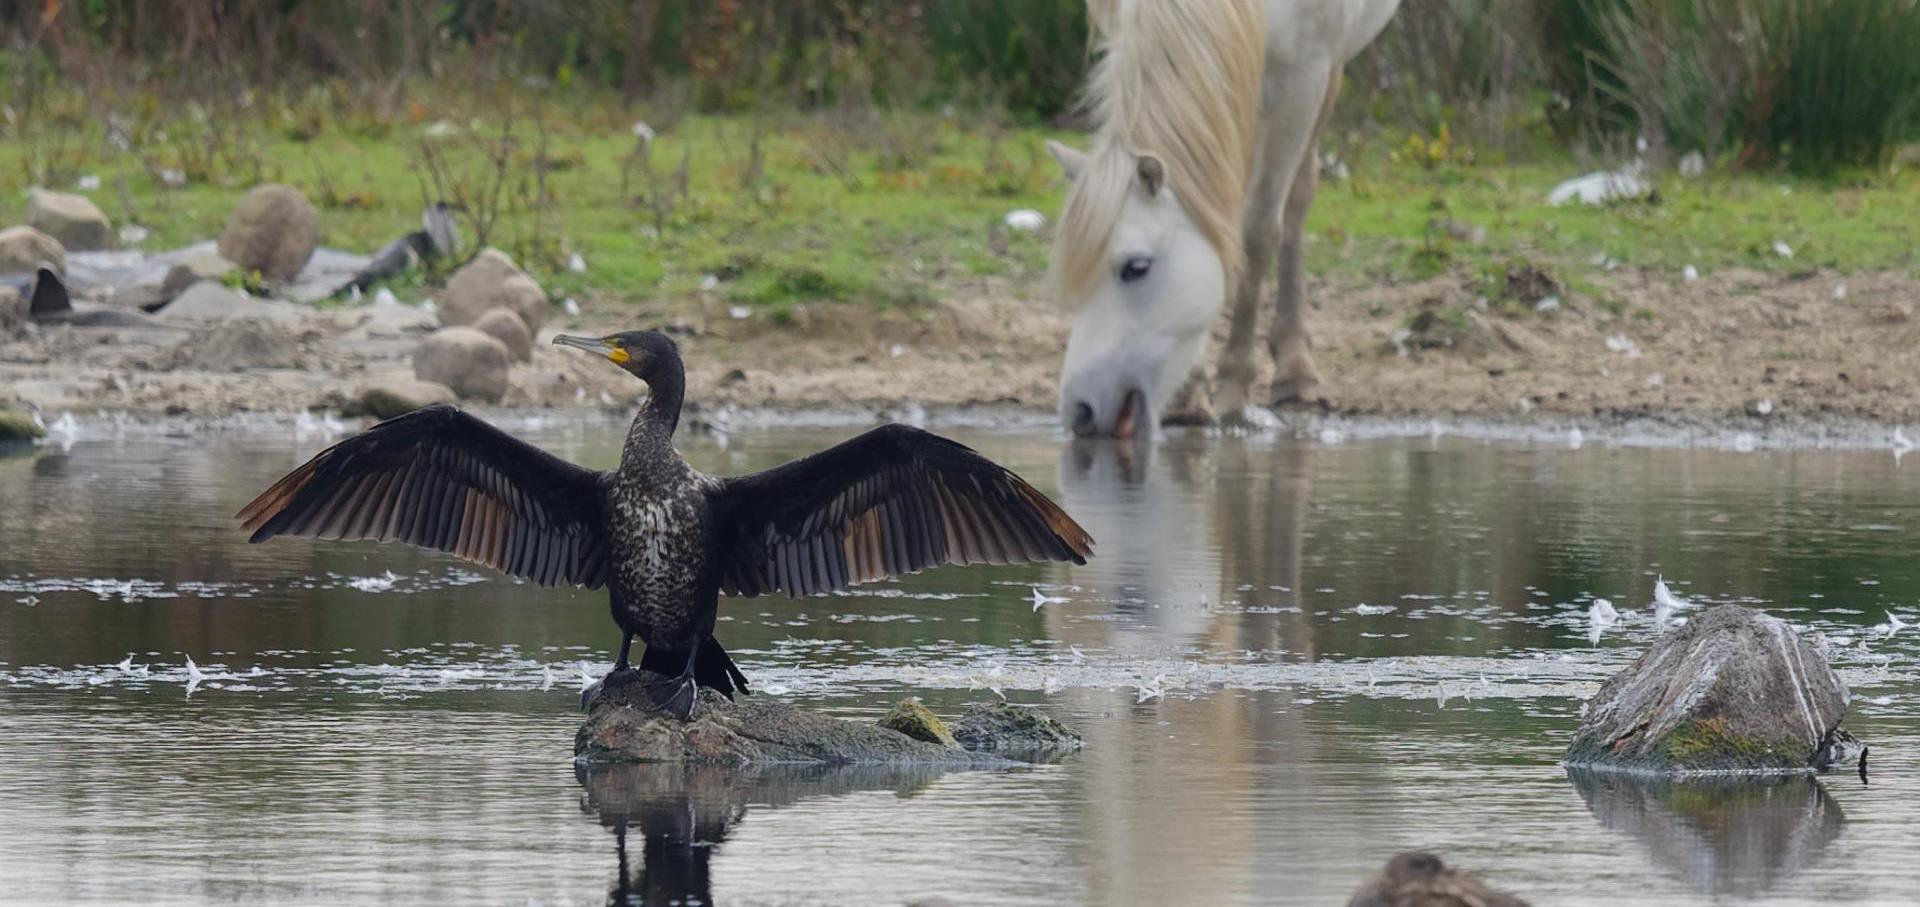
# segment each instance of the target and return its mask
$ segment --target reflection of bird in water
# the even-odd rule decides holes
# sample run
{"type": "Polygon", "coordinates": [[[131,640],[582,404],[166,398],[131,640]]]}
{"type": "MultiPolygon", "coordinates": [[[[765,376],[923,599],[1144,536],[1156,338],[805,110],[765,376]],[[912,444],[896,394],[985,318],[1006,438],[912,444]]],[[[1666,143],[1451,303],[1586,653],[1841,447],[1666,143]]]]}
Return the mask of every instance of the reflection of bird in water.
{"type": "Polygon", "coordinates": [[[603,355],[649,385],[649,398],[634,420],[616,470],[590,471],[552,456],[450,406],[433,406],[389,420],[325,450],[266,490],[237,514],[257,542],[280,535],[407,542],[446,551],[542,584],[609,585],[613,617],[624,633],[614,671],[602,684],[636,682],[627,654],[636,634],[646,646],[640,668],[666,677],[646,687],[656,703],[683,719],[691,716],[699,685],[730,695],[746,680],[713,636],[719,593],[812,595],[949,563],[1085,562],[1093,541],[1066,513],[1015,474],[957,443],[905,425],[885,425],[821,453],[760,473],[719,479],[696,472],[672,446],[685,388],[684,366],[673,340],[660,332],[638,331],[597,338],[560,335],[554,342],[603,355]]]}
{"type": "Polygon", "coordinates": [[[614,833],[619,873],[606,901],[610,905],[655,905],[714,904],[710,861],[735,826],[745,818],[749,807],[779,809],[810,798],[889,788],[906,798],[926,788],[944,772],[925,766],[835,766],[803,765],[744,768],[650,764],[579,764],[575,765],[576,778],[585,790],[580,808],[614,833]],[[628,848],[628,831],[636,829],[644,836],[637,872],[628,848]]]}

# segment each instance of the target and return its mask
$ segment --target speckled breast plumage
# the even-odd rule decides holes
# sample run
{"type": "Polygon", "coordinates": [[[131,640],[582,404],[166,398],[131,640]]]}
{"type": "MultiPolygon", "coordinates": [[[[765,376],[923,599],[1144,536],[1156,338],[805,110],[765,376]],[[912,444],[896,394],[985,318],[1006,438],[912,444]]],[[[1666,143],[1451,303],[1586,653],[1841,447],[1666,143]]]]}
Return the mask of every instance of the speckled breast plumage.
{"type": "Polygon", "coordinates": [[[645,645],[679,649],[691,644],[704,628],[694,625],[703,611],[701,597],[714,595],[707,577],[705,542],[709,479],[675,456],[642,460],[658,465],[643,471],[622,471],[614,487],[612,523],[615,620],[638,633],[645,645]]]}

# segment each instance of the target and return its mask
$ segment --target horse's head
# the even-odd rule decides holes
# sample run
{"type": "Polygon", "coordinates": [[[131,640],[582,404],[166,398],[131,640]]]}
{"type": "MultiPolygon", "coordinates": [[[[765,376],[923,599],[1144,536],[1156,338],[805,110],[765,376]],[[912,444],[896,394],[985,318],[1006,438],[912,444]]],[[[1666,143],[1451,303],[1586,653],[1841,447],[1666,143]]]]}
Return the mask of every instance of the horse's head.
{"type": "Polygon", "coordinates": [[[1061,300],[1075,315],[1062,370],[1059,406],[1062,420],[1076,435],[1132,437],[1136,432],[1152,432],[1162,410],[1200,359],[1212,322],[1224,300],[1227,270],[1215,245],[1184,209],[1160,159],[1108,145],[1088,154],[1051,141],[1047,146],[1073,184],[1057,229],[1052,255],[1053,280],[1061,300]]]}

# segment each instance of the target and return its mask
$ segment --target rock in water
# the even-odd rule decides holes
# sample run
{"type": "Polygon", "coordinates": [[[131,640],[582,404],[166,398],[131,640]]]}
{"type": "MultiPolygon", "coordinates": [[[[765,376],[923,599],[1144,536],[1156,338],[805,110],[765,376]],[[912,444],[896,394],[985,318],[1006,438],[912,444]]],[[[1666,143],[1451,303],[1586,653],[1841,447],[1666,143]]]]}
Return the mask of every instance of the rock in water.
{"type": "Polygon", "coordinates": [[[1528,907],[1528,901],[1495,891],[1460,870],[1448,867],[1434,854],[1416,851],[1403,853],[1392,858],[1379,874],[1362,886],[1348,902],[1348,907],[1528,907]]]}
{"type": "Polygon", "coordinates": [[[459,399],[453,390],[442,384],[419,380],[410,376],[394,374],[370,378],[356,385],[350,392],[342,414],[349,417],[365,415],[380,419],[392,418],[435,403],[455,403],[459,399]]]}
{"type": "Polygon", "coordinates": [[[505,308],[519,315],[526,324],[530,335],[537,334],[544,321],[549,304],[544,291],[502,251],[488,247],[454,273],[439,298],[438,311],[443,325],[452,326],[472,325],[494,308],[505,308]]]}
{"type": "Polygon", "coordinates": [[[0,230],[0,273],[31,273],[44,264],[49,266],[56,273],[64,276],[66,272],[66,252],[60,242],[49,234],[30,226],[20,225],[0,230]]]}
{"type": "Polygon", "coordinates": [[[114,235],[110,222],[102,210],[84,196],[35,189],[30,192],[26,212],[27,224],[57,240],[65,249],[78,252],[108,249],[112,247],[114,235]]]}
{"type": "Polygon", "coordinates": [[[515,361],[526,362],[531,361],[532,337],[527,325],[517,313],[503,308],[497,308],[484,313],[472,326],[476,329],[493,337],[506,346],[515,361]]]}
{"type": "Polygon", "coordinates": [[[506,346],[487,334],[470,327],[450,327],[439,330],[425,338],[414,353],[413,363],[415,378],[445,385],[462,398],[498,403],[507,391],[510,368],[510,354],[506,346]]]}
{"type": "Polygon", "coordinates": [[[0,408],[0,443],[30,441],[45,436],[45,429],[27,413],[12,409],[0,408]]]}
{"type": "Polygon", "coordinates": [[[1813,645],[1799,638],[1787,622],[1739,606],[1725,605],[1711,609],[1654,642],[1647,652],[1603,685],[1591,702],[1563,761],[1569,766],[1668,775],[1696,773],[1793,773],[1814,771],[1819,754],[1830,749],[1849,704],[1849,692],[1813,645]]]}
{"type": "Polygon", "coordinates": [[[249,191],[231,213],[217,244],[219,255],[243,269],[258,272],[270,282],[291,283],[311,260],[318,243],[318,220],[316,211],[296,188],[279,184],[263,184],[249,191]]]}
{"type": "Polygon", "coordinates": [[[872,723],[837,719],[796,708],[764,695],[747,695],[732,703],[713,690],[702,688],[692,721],[683,722],[656,709],[641,683],[629,683],[602,694],[592,703],[587,720],[576,735],[575,759],[591,762],[636,762],[739,765],[782,763],[844,764],[918,764],[955,767],[1008,767],[1020,764],[992,754],[969,752],[922,741],[872,723]]]}
{"type": "Polygon", "coordinates": [[[958,750],[960,745],[944,723],[915,696],[902,701],[878,721],[880,727],[899,732],[914,739],[958,750]]]}
{"type": "Polygon", "coordinates": [[[1048,761],[1082,747],[1082,737],[1038,708],[1019,706],[1003,701],[975,704],[952,725],[953,736],[965,749],[1009,755],[1024,761],[1048,761]]]}

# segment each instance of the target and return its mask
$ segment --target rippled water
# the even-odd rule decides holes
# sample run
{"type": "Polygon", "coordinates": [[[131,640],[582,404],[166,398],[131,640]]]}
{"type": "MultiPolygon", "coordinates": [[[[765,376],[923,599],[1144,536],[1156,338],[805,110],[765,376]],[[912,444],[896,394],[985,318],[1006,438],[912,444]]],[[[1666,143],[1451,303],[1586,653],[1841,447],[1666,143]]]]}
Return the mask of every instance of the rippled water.
{"type": "MultiPolygon", "coordinates": [[[[1086,734],[1086,751],[1063,764],[1013,771],[575,769],[569,757],[581,681],[604,671],[617,638],[600,595],[516,585],[440,556],[406,549],[290,540],[249,547],[227,516],[328,439],[284,430],[176,438],[83,425],[77,442],[0,457],[0,875],[8,902],[112,901],[895,904],[939,894],[961,904],[1339,903],[1394,851],[1423,846],[1538,904],[1911,903],[1919,896],[1920,732],[1920,627],[1885,635],[1889,611],[1920,625],[1920,472],[1882,453],[1643,450],[1419,440],[1333,444],[1173,438],[1148,453],[1065,445],[1046,431],[950,429],[1060,498],[1100,541],[1089,566],[946,569],[829,598],[725,602],[719,635],[762,691],[848,716],[873,715],[910,693],[949,713],[984,697],[1042,703],[1086,734]],[[1660,786],[1571,778],[1556,764],[1584,697],[1658,631],[1648,602],[1660,574],[1693,601],[1755,604],[1821,633],[1856,696],[1851,726],[1875,748],[1870,784],[1848,775],[1762,787],[1660,786]],[[1591,643],[1587,611],[1593,596],[1611,598],[1624,618],[1591,643]]],[[[758,469],[849,435],[852,428],[777,428],[685,439],[688,455],[710,472],[758,469]]],[[[602,420],[515,419],[508,426],[579,462],[609,466],[624,425],[602,420]]]]}

